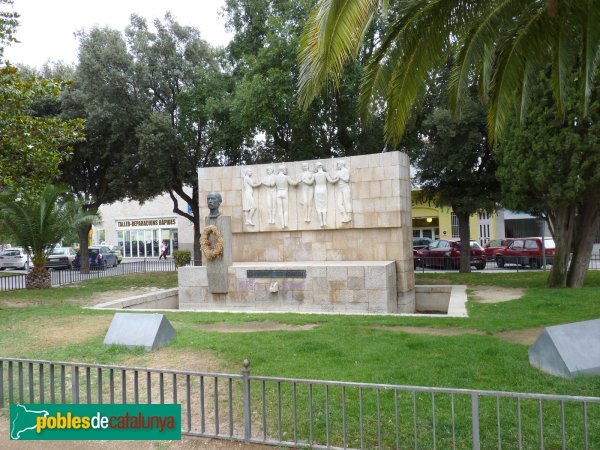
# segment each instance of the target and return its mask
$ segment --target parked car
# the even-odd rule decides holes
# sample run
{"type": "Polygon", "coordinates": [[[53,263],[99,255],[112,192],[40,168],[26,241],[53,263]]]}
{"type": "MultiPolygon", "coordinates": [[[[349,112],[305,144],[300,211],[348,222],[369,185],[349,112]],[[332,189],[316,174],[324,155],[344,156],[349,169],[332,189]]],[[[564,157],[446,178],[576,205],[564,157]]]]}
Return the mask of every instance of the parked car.
{"type": "MultiPolygon", "coordinates": [[[[105,269],[109,267],[114,267],[118,264],[117,261],[117,256],[114,252],[110,251],[109,247],[105,246],[90,246],[89,249],[89,258],[90,268],[105,269]]],[[[78,251],[73,263],[73,268],[80,268],[81,265],[80,260],[80,254],[78,251]]]]}
{"type": "MultiPolygon", "coordinates": [[[[543,264],[542,241],[542,237],[530,237],[526,238],[520,238],[514,239],[512,243],[505,249],[498,252],[496,256],[497,267],[501,268],[508,264],[516,264],[524,266],[528,266],[534,269],[540,268],[543,264]]],[[[546,264],[552,264],[555,250],[555,241],[551,238],[544,238],[544,243],[546,264]]]]}
{"type": "Polygon", "coordinates": [[[426,247],[432,243],[433,239],[425,237],[413,237],[412,240],[413,250],[419,250],[426,247]]]}
{"type": "Polygon", "coordinates": [[[419,250],[423,249],[432,243],[434,241],[430,238],[424,237],[413,237],[413,252],[414,268],[416,269],[419,265],[420,259],[419,250]]]}
{"type": "Polygon", "coordinates": [[[123,256],[121,249],[117,248],[113,248],[112,251],[116,255],[117,259],[117,263],[119,264],[122,262],[123,256]]]}
{"type": "Polygon", "coordinates": [[[511,238],[502,238],[500,239],[496,239],[492,240],[484,245],[484,249],[487,261],[491,261],[495,260],[497,255],[499,251],[503,250],[515,239],[511,238]]]}
{"type": "Polygon", "coordinates": [[[22,248],[15,247],[1,252],[0,253],[0,270],[4,270],[8,268],[12,268],[28,270],[31,265],[31,262],[28,256],[22,248]]]}
{"type": "MultiPolygon", "coordinates": [[[[447,269],[452,269],[460,267],[460,240],[456,238],[450,239],[441,239],[433,242],[428,246],[418,251],[419,255],[418,263],[424,266],[441,267],[447,269]]],[[[486,265],[486,260],[484,250],[477,242],[472,240],[470,244],[471,253],[470,258],[470,263],[480,270],[484,269],[486,265]]]]}
{"type": "Polygon", "coordinates": [[[73,265],[73,262],[76,256],[76,252],[72,248],[68,247],[55,247],[51,253],[48,257],[46,262],[45,267],[54,269],[59,268],[64,268],[71,269],[73,265]]]}

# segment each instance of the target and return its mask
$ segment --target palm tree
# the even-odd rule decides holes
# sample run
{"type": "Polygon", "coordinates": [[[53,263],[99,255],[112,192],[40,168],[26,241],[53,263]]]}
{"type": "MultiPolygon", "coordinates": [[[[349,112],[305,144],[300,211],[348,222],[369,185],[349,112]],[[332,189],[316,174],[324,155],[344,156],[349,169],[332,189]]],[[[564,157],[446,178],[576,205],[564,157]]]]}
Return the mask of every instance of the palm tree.
{"type": "MultiPolygon", "coordinates": [[[[524,119],[529,99],[531,81],[543,68],[551,71],[550,83],[560,119],[565,121],[568,101],[578,103],[579,121],[588,119],[588,109],[596,83],[594,79],[600,57],[600,2],[592,0],[415,0],[405,2],[384,0],[319,0],[305,26],[299,51],[300,74],[298,87],[300,104],[305,108],[328,83],[336,88],[339,83],[345,64],[357,54],[366,31],[376,17],[384,17],[384,32],[364,71],[360,96],[360,106],[363,118],[368,118],[371,111],[383,108],[386,114],[384,130],[386,141],[393,144],[399,142],[413,108],[418,105],[427,91],[430,78],[453,55],[453,60],[449,96],[452,110],[458,110],[468,86],[477,83],[482,102],[488,105],[488,131],[490,143],[497,144],[510,117],[524,119]],[[578,86],[577,98],[567,98],[567,90],[572,83],[578,86]]],[[[566,286],[571,236],[555,236],[557,243],[556,255],[549,282],[551,286],[566,286]]],[[[596,198],[588,198],[580,205],[567,205],[558,209],[551,229],[572,231],[571,220],[577,212],[594,211],[593,222],[600,213],[596,198]]],[[[569,286],[582,286],[585,273],[580,271],[577,276],[569,277],[569,286]]],[[[592,247],[588,246],[580,254],[591,253],[592,247]]]]}
{"type": "Polygon", "coordinates": [[[529,92],[529,81],[539,68],[551,63],[553,91],[560,113],[564,114],[565,94],[571,67],[577,62],[580,66],[579,80],[581,113],[586,116],[594,81],[594,73],[600,57],[600,2],[589,0],[416,0],[405,2],[382,0],[319,0],[305,26],[299,51],[300,74],[298,86],[300,104],[306,107],[329,82],[335,87],[339,84],[345,64],[357,56],[362,38],[378,13],[385,17],[384,33],[364,72],[361,90],[361,108],[364,114],[377,105],[378,96],[383,97],[386,116],[386,141],[399,142],[412,109],[425,94],[430,76],[448,59],[449,54],[455,54],[450,91],[451,103],[454,108],[459,107],[462,94],[473,81],[477,82],[482,101],[490,106],[488,119],[490,138],[493,143],[499,136],[507,120],[515,111],[521,116],[526,106],[529,92]]]}
{"type": "Polygon", "coordinates": [[[0,195],[0,225],[5,233],[10,235],[15,244],[24,248],[35,266],[27,276],[27,288],[51,288],[50,276],[45,266],[46,258],[55,245],[59,242],[74,228],[83,223],[90,223],[94,220],[95,216],[82,211],[78,202],[66,195],[66,189],[62,187],[47,186],[38,197],[31,199],[19,199],[17,195],[10,192],[6,192],[0,195]]]}

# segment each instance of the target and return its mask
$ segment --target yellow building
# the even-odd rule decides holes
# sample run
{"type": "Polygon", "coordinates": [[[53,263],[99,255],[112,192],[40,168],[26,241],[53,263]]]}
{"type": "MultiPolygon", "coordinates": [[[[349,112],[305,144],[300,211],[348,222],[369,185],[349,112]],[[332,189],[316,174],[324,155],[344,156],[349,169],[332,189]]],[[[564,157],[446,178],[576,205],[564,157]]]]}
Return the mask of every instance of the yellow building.
{"type": "MultiPolygon", "coordinates": [[[[422,202],[417,200],[419,191],[412,191],[412,215],[413,237],[426,237],[434,239],[442,238],[459,237],[458,224],[457,218],[449,206],[437,207],[431,202],[422,202]]],[[[482,245],[486,243],[491,239],[499,237],[504,237],[504,230],[503,219],[500,214],[481,213],[470,216],[470,225],[471,239],[476,240],[482,245]]]]}

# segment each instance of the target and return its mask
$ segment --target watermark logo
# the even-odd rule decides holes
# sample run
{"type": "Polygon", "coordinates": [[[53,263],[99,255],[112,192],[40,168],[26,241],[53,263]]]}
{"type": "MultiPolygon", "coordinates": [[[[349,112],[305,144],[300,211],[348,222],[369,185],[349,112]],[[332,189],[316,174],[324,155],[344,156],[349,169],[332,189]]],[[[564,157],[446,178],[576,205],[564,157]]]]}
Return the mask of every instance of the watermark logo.
{"type": "Polygon", "coordinates": [[[10,440],[181,440],[181,404],[171,405],[105,405],[101,404],[71,405],[41,404],[37,405],[25,404],[10,405],[10,440]]]}

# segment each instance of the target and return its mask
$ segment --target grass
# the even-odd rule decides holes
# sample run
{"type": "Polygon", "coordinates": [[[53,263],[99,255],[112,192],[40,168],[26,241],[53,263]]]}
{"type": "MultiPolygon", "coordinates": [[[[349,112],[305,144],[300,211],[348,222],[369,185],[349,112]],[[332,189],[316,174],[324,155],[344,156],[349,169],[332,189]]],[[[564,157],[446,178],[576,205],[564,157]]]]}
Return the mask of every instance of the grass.
{"type": "MultiPolygon", "coordinates": [[[[550,289],[545,287],[545,274],[540,271],[496,274],[417,274],[417,284],[442,283],[526,288],[520,300],[491,304],[468,302],[469,318],[374,316],[352,316],[305,314],[252,314],[173,312],[166,315],[179,333],[169,349],[185,355],[208,351],[221,361],[228,372],[240,373],[242,359],[249,358],[253,375],[425,386],[591,396],[597,396],[600,391],[600,376],[564,380],[541,372],[529,365],[526,345],[511,343],[497,338],[494,333],[600,318],[600,272],[590,272],[583,289],[550,289]],[[266,331],[250,333],[220,333],[203,330],[201,324],[259,322],[279,322],[292,325],[316,324],[310,331],[266,331]],[[389,328],[394,326],[453,327],[480,333],[443,336],[405,333],[389,328]]],[[[0,336],[0,345],[5,356],[42,359],[120,364],[143,353],[119,347],[103,348],[102,341],[107,327],[98,326],[75,342],[64,341],[61,345],[40,345],[36,332],[45,327],[63,323],[67,334],[71,323],[108,324],[113,312],[81,309],[81,304],[101,292],[120,291],[136,287],[176,287],[176,275],[171,273],[153,273],[94,280],[76,286],[56,288],[46,291],[0,292],[0,321],[8,325],[0,336]]],[[[315,392],[315,402],[322,400],[323,394],[315,392]]]]}

